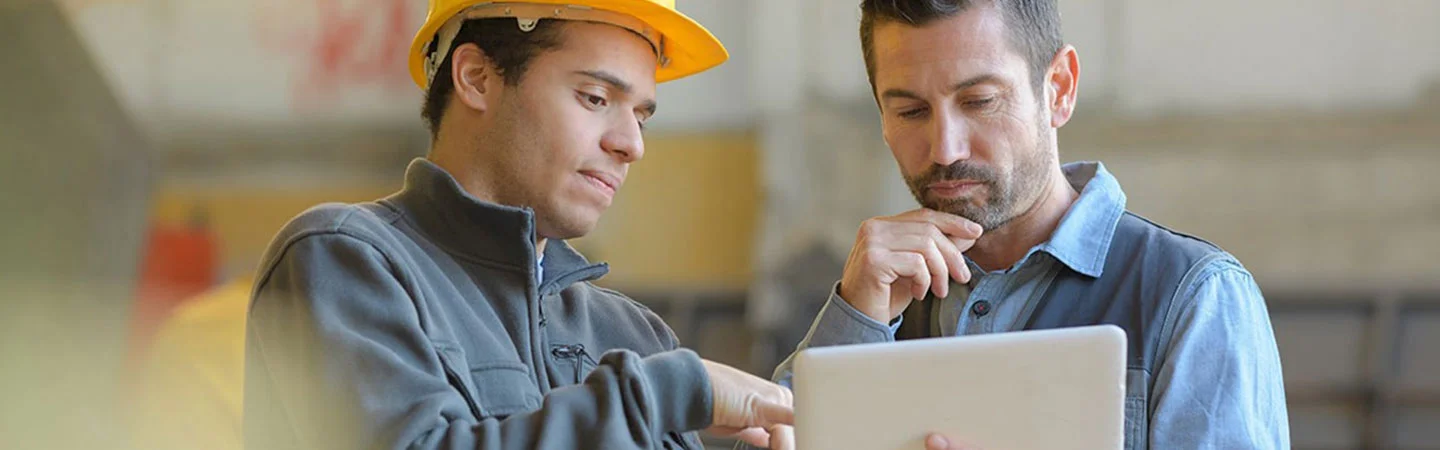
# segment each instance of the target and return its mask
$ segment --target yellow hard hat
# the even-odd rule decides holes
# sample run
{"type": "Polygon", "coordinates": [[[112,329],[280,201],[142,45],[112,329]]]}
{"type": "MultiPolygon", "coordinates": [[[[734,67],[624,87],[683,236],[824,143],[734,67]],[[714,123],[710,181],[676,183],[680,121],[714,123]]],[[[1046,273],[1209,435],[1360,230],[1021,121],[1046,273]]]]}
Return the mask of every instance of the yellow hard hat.
{"type": "Polygon", "coordinates": [[[436,70],[448,55],[450,45],[463,22],[468,19],[504,17],[514,17],[522,30],[533,29],[537,21],[546,19],[577,20],[607,23],[630,29],[648,40],[656,50],[659,63],[656,74],[656,82],[665,82],[701,72],[718,65],[728,59],[728,51],[707,29],[675,9],[675,0],[523,0],[503,1],[481,0],[430,0],[426,21],[416,34],[410,49],[408,62],[412,77],[420,89],[426,89],[436,70]],[[436,41],[435,52],[430,52],[432,41],[436,41]]]}

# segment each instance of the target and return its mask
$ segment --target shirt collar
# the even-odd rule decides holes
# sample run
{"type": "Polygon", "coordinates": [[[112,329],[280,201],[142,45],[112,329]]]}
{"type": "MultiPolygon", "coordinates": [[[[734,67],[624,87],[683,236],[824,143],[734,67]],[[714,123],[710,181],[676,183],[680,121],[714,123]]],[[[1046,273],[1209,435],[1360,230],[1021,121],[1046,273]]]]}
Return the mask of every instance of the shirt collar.
{"type": "Polygon", "coordinates": [[[1102,163],[1088,161],[1065,164],[1062,169],[1071,186],[1080,192],[1080,196],[1069,208],[1049,240],[1039,246],[1036,250],[1046,252],[1076,272],[1092,277],[1098,277],[1102,274],[1105,261],[1118,222],[1125,209],[1126,197],[1117,180],[1107,171],[1102,163]]]}

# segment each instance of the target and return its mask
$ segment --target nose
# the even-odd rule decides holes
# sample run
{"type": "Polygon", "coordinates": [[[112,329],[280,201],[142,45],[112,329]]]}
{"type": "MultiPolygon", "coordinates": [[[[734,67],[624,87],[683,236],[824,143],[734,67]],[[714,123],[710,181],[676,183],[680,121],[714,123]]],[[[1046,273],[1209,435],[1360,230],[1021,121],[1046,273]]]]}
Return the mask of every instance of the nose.
{"type": "Polygon", "coordinates": [[[969,126],[963,119],[946,109],[938,110],[931,125],[931,140],[930,156],[933,163],[942,166],[948,166],[956,162],[969,159],[971,155],[969,140],[970,131],[969,126]]]}
{"type": "Polygon", "coordinates": [[[616,125],[611,127],[601,138],[601,146],[604,151],[625,163],[632,163],[642,159],[644,152],[644,143],[639,124],[633,120],[627,120],[621,119],[616,125]]]}

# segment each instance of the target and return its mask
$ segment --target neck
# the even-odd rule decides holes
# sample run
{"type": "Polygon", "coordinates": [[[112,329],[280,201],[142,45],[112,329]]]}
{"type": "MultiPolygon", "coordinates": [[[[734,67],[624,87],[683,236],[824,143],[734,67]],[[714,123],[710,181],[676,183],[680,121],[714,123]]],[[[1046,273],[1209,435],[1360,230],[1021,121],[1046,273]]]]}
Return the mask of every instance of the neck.
{"type": "Polygon", "coordinates": [[[994,230],[985,230],[984,234],[965,255],[986,271],[1000,270],[1013,266],[1032,248],[1048,240],[1070,207],[1079,195],[1071,186],[1060,169],[1056,167],[1039,197],[1030,208],[1004,225],[994,230]]]}
{"type": "MultiPolygon", "coordinates": [[[[427,157],[430,161],[443,169],[452,176],[466,193],[483,202],[501,205],[506,204],[499,200],[494,184],[480,172],[472,169],[468,159],[458,155],[465,155],[464,149],[454,148],[455,139],[447,139],[443,137],[436,139],[427,157]]],[[[537,260],[543,254],[547,240],[536,233],[534,240],[537,260]]],[[[472,149],[469,151],[480,151],[472,149]]]]}
{"type": "Polygon", "coordinates": [[[433,141],[431,149],[427,156],[430,161],[448,172],[467,193],[479,200],[495,204],[503,204],[498,197],[498,193],[493,180],[476,167],[475,156],[486,151],[476,145],[484,139],[478,139],[473,141],[462,136],[455,136],[449,131],[464,127],[452,126],[442,128],[440,135],[433,141]]]}

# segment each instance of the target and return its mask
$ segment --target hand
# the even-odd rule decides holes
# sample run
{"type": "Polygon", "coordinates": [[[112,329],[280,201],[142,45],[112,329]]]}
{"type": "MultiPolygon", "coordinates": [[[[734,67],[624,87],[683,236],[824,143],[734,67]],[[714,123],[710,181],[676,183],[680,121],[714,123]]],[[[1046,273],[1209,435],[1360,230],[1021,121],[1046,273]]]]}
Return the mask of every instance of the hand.
{"type": "Polygon", "coordinates": [[[767,429],[757,428],[750,428],[742,431],[734,436],[754,447],[767,448],[774,450],[794,450],[796,449],[793,427],[789,425],[775,425],[767,429]],[[768,438],[769,446],[757,445],[757,443],[766,442],[768,438]]]}
{"type": "Polygon", "coordinates": [[[712,426],[706,431],[719,436],[736,437],[751,445],[764,448],[786,440],[793,443],[793,434],[787,425],[793,425],[793,395],[789,389],[734,368],[707,360],[702,360],[710,379],[713,398],[712,426]]]}
{"type": "Polygon", "coordinates": [[[770,435],[769,446],[770,450],[795,450],[796,447],[793,427],[789,425],[777,425],[768,431],[770,435]]]}
{"type": "Polygon", "coordinates": [[[970,273],[961,254],[968,250],[981,235],[983,231],[979,225],[958,216],[923,208],[906,212],[895,216],[871,218],[862,223],[854,246],[848,258],[840,285],[840,296],[857,310],[882,323],[888,322],[901,314],[914,299],[924,299],[928,290],[938,297],[947,296],[951,277],[962,283],[970,281],[970,273]]]}
{"type": "Polygon", "coordinates": [[[977,448],[953,444],[949,438],[939,434],[930,434],[925,441],[926,450],[980,450],[977,448]]]}

